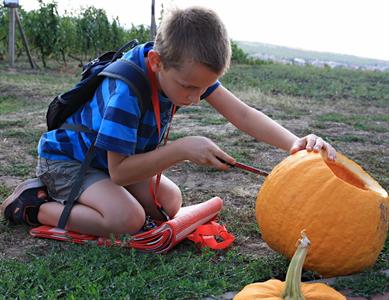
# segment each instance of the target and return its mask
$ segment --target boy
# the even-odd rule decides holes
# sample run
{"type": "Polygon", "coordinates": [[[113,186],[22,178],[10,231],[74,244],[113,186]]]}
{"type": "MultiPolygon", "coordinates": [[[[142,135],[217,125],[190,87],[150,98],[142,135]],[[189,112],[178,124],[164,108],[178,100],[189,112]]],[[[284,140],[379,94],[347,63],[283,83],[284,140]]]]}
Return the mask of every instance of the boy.
{"type": "MultiPolygon", "coordinates": [[[[147,216],[157,219],[163,219],[161,212],[157,209],[149,189],[150,179],[155,184],[157,174],[177,163],[186,160],[224,170],[229,169],[227,164],[234,164],[235,160],[209,139],[201,136],[190,136],[179,139],[157,148],[172,116],[174,107],[198,104],[202,97],[236,127],[260,141],[268,143],[292,153],[302,149],[318,151],[322,149],[326,150],[330,159],[335,159],[335,149],[314,134],[299,138],[262,113],[248,106],[222,86],[218,79],[228,68],[231,55],[231,48],[225,27],[217,15],[208,9],[194,7],[176,10],[163,20],[156,37],[155,44],[149,43],[138,46],[125,54],[123,59],[132,60],[148,75],[159,103],[160,123],[155,119],[153,109],[148,109],[142,116],[139,104],[132,90],[121,80],[105,79],[95,93],[94,97],[65,122],[69,124],[81,124],[97,132],[96,155],[84,178],[77,203],[72,209],[66,229],[77,232],[99,236],[108,236],[112,233],[121,234],[134,234],[143,227],[147,216]]],[[[57,129],[43,134],[38,145],[38,158],[37,175],[40,180],[31,180],[21,184],[16,190],[2,205],[2,210],[6,218],[15,223],[42,224],[56,226],[79,168],[94,135],[65,129],[57,129]],[[47,201],[47,196],[41,189],[44,184],[52,201],[47,201]]],[[[162,175],[157,194],[159,202],[170,217],[174,216],[181,206],[182,198],[180,190],[171,180],[162,175]]]]}

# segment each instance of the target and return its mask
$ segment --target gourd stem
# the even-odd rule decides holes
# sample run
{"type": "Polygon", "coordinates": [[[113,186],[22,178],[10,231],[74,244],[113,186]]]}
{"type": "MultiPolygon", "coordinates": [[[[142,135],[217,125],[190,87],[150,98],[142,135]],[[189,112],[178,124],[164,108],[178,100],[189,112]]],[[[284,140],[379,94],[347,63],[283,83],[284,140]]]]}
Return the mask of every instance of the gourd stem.
{"type": "Polygon", "coordinates": [[[292,258],[287,272],[285,283],[285,288],[281,296],[282,299],[287,300],[303,300],[305,299],[301,291],[300,284],[301,286],[301,277],[303,265],[308,251],[308,247],[310,243],[309,239],[308,239],[303,230],[301,234],[302,238],[299,239],[297,249],[292,258]]]}

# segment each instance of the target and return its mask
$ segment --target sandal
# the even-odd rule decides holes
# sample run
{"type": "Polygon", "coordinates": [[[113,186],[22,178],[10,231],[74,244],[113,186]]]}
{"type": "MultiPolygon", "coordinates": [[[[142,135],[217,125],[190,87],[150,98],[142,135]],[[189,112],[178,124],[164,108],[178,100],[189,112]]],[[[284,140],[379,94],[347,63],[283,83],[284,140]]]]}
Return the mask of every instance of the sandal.
{"type": "Polygon", "coordinates": [[[40,225],[38,218],[39,207],[44,203],[49,202],[48,197],[47,190],[43,183],[38,178],[34,178],[25,181],[18,185],[13,193],[1,204],[0,211],[4,218],[14,224],[26,224],[32,226],[40,225]]]}

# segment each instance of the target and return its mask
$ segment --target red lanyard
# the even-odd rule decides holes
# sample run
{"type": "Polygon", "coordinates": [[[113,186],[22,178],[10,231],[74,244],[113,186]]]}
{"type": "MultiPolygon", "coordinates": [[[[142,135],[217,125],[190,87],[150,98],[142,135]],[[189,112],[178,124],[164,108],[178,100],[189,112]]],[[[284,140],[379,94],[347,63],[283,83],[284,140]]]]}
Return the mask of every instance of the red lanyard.
{"type": "MultiPolygon", "coordinates": [[[[161,129],[160,108],[160,104],[158,94],[158,89],[156,77],[154,73],[151,68],[150,63],[147,63],[147,73],[151,86],[152,98],[152,102],[155,118],[157,124],[158,134],[158,142],[160,141],[161,135],[161,129]]],[[[150,187],[149,185],[150,193],[152,194],[154,202],[158,208],[167,220],[170,219],[167,213],[165,212],[157,198],[157,194],[161,178],[162,173],[157,174],[155,187],[155,189],[153,185],[152,178],[150,180],[150,187]]],[[[164,140],[163,145],[166,145],[172,122],[173,117],[176,110],[176,105],[173,105],[172,109],[171,116],[164,140]]]]}

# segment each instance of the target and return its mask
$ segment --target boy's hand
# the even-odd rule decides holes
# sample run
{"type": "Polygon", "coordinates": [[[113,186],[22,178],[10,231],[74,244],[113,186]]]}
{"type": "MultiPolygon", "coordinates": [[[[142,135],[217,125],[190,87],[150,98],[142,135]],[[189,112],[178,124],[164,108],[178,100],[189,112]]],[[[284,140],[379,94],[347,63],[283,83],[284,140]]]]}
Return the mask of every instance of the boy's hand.
{"type": "Polygon", "coordinates": [[[179,139],[176,142],[185,160],[189,160],[193,162],[201,165],[205,165],[212,166],[216,168],[221,170],[225,170],[229,169],[229,167],[226,163],[234,165],[235,163],[235,159],[226,153],[217,146],[214,142],[209,139],[205,137],[199,136],[190,136],[179,139]],[[226,162],[224,164],[220,159],[226,162]]]}
{"type": "Polygon", "coordinates": [[[323,149],[324,150],[326,150],[328,158],[331,160],[335,160],[336,156],[336,151],[330,144],[326,142],[321,138],[313,134],[310,134],[306,136],[298,139],[294,142],[289,152],[292,154],[298,151],[306,149],[307,151],[311,151],[318,152],[323,149]]]}

